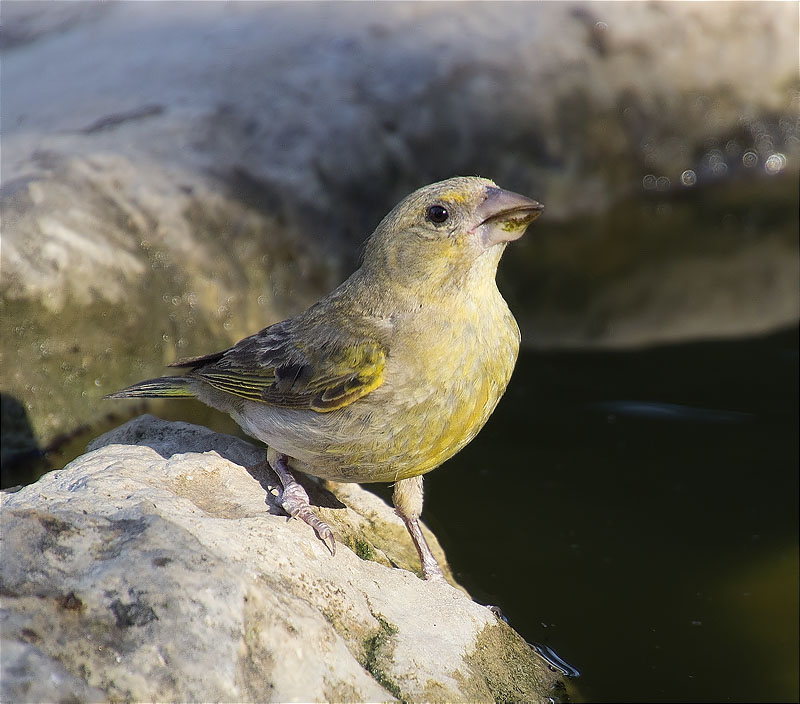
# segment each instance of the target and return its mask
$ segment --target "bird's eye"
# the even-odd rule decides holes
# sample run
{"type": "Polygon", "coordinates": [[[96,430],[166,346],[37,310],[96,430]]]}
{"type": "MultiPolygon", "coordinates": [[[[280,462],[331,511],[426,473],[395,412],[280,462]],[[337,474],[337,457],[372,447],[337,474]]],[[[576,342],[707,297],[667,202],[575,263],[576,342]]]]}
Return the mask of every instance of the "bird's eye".
{"type": "Polygon", "coordinates": [[[426,218],[433,223],[440,224],[448,220],[449,214],[446,208],[440,205],[432,205],[427,209],[426,218]]]}

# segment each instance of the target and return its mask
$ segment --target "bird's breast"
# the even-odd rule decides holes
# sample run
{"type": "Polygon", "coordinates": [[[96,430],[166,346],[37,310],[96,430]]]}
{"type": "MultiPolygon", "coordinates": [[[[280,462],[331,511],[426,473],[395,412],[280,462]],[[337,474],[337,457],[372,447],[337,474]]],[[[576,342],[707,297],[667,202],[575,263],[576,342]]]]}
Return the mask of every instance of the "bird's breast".
{"type": "Polygon", "coordinates": [[[392,469],[394,480],[425,473],[436,467],[464,447],[486,423],[506,388],[517,358],[520,338],[517,324],[499,293],[498,300],[474,310],[467,308],[421,320],[399,337],[404,341],[390,352],[386,375],[387,445],[395,459],[392,469]]]}
{"type": "Polygon", "coordinates": [[[496,296],[489,296],[474,304],[454,306],[453,310],[443,312],[441,304],[428,314],[423,308],[418,314],[396,322],[388,352],[383,383],[369,394],[334,412],[307,417],[309,412],[283,412],[276,416],[282,424],[266,442],[296,459],[293,466],[308,473],[339,481],[368,482],[389,482],[426,473],[446,461],[472,440],[488,419],[505,390],[516,362],[520,338],[518,327],[506,304],[495,288],[496,296]]]}

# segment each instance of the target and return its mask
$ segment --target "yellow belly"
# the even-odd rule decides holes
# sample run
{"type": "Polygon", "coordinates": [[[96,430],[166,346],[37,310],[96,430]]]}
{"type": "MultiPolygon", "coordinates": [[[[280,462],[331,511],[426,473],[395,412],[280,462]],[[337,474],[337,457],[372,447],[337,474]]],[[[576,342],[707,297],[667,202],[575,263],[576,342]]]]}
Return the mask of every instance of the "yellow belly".
{"type": "Polygon", "coordinates": [[[303,453],[293,465],[307,473],[339,481],[366,482],[391,482],[429,472],[451,457],[471,441],[487,421],[505,390],[513,370],[519,347],[519,330],[502,298],[502,308],[492,321],[476,327],[471,321],[450,319],[424,337],[411,337],[412,343],[390,355],[384,385],[349,406],[325,415],[322,425],[312,431],[319,444],[308,453],[303,453]]]}

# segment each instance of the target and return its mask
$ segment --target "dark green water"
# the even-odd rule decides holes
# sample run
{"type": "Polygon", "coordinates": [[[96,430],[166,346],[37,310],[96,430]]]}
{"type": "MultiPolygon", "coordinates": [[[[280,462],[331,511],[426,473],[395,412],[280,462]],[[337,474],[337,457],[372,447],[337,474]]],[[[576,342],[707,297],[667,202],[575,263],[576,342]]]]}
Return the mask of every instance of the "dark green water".
{"type": "Polygon", "coordinates": [[[683,345],[627,353],[523,354],[506,396],[485,429],[468,448],[426,479],[426,519],[438,534],[458,577],[477,599],[500,606],[514,627],[529,640],[545,643],[582,671],[573,695],[577,700],[615,702],[798,701],[798,335],[792,331],[760,339],[683,345]]]}

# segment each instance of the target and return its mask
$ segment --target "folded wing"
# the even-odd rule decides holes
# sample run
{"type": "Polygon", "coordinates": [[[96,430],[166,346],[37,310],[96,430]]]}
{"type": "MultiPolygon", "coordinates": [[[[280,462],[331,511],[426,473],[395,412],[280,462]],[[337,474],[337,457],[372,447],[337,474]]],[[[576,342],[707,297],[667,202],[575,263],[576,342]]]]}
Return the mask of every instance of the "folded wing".
{"type": "Polygon", "coordinates": [[[285,408],[310,409],[319,412],[328,412],[344,407],[383,384],[387,349],[377,340],[357,336],[323,324],[316,325],[312,335],[304,336],[314,340],[313,344],[305,343],[297,331],[291,319],[269,327],[222,352],[180,361],[171,366],[192,368],[190,374],[219,390],[248,400],[285,408]]]}

